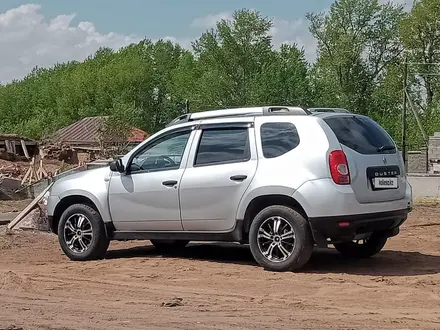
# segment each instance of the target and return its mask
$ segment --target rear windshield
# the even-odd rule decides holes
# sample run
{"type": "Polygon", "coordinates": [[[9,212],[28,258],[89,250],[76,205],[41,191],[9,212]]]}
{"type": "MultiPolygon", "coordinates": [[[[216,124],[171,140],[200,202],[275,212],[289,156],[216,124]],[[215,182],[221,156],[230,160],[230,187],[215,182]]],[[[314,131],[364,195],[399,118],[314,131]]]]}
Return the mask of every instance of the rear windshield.
{"type": "Polygon", "coordinates": [[[396,153],[396,149],[391,148],[391,146],[395,146],[394,142],[387,134],[384,129],[373,120],[367,117],[343,116],[325,118],[324,120],[334,132],[340,143],[362,154],[375,154],[396,153]]]}

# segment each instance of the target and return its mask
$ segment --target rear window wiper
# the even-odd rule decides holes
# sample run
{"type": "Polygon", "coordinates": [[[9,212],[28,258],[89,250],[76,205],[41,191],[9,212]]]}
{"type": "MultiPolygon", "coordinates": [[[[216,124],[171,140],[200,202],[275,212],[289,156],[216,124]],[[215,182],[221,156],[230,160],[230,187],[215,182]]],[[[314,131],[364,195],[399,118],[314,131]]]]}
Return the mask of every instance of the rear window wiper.
{"type": "Polygon", "coordinates": [[[397,148],[393,145],[384,145],[380,147],[377,150],[377,152],[381,152],[389,150],[394,150],[397,148]]]}

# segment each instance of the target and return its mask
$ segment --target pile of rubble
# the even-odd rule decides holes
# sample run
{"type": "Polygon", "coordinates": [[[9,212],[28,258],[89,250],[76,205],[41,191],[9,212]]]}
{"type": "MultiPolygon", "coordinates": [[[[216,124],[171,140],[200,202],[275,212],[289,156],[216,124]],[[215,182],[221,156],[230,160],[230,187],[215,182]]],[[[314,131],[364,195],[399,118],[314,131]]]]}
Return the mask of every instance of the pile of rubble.
{"type": "Polygon", "coordinates": [[[68,145],[64,144],[50,144],[48,145],[40,146],[40,150],[46,159],[52,159],[56,160],[63,161],[69,164],[78,164],[78,158],[77,151],[72,148],[68,145]]]}
{"type": "Polygon", "coordinates": [[[0,160],[0,178],[8,178],[23,179],[23,178],[27,171],[29,166],[27,163],[19,162],[13,162],[2,160],[0,160]]]}

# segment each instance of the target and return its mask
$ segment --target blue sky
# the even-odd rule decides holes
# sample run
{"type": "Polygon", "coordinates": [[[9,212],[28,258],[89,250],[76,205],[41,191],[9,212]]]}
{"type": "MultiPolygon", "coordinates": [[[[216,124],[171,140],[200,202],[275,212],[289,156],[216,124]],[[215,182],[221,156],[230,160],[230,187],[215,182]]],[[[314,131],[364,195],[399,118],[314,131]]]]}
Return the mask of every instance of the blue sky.
{"type": "MultiPolygon", "coordinates": [[[[215,22],[221,18],[230,19],[233,11],[244,8],[256,9],[264,16],[270,17],[273,21],[274,27],[270,30],[274,47],[278,47],[282,44],[296,44],[305,49],[306,58],[312,62],[316,59],[316,41],[308,30],[308,22],[305,18],[306,13],[325,11],[331,6],[334,0],[274,0],[273,2],[260,0],[204,0],[88,0],[35,0],[31,2],[23,0],[0,0],[0,83],[4,84],[15,79],[21,79],[36,66],[48,67],[58,63],[74,60],[81,61],[101,47],[109,47],[116,49],[145,38],[154,40],[161,39],[168,39],[190,49],[192,41],[207,29],[215,26],[215,22]]],[[[413,0],[391,0],[400,4],[413,0]]],[[[378,0],[383,3],[389,0],[378,0]]]]}
{"type": "MultiPolygon", "coordinates": [[[[124,34],[130,34],[143,35],[154,38],[165,36],[185,37],[198,35],[198,30],[191,27],[192,21],[196,18],[223,12],[231,12],[237,9],[246,8],[258,9],[262,14],[284,20],[293,20],[303,17],[309,11],[320,11],[330,6],[332,0],[277,0],[273,2],[260,0],[220,0],[214,1],[204,0],[128,0],[124,1],[118,0],[36,0],[35,3],[42,4],[41,13],[48,18],[63,14],[77,13],[73,24],[83,21],[93,22],[99,32],[116,32],[124,34]]],[[[15,0],[0,0],[0,13],[30,1],[15,0]]]]}

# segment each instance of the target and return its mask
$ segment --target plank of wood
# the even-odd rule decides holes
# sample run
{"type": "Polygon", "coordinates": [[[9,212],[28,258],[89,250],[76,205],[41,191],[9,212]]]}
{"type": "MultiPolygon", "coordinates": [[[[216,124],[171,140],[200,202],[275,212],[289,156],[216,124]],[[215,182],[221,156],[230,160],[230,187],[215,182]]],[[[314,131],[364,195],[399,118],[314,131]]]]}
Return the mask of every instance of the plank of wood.
{"type": "Polygon", "coordinates": [[[9,153],[13,153],[12,146],[9,140],[5,140],[5,147],[7,152],[9,153]]]}
{"type": "Polygon", "coordinates": [[[26,145],[24,140],[20,140],[21,145],[25,156],[28,160],[30,158],[29,155],[26,145]]]}
{"type": "Polygon", "coordinates": [[[53,183],[52,183],[42,191],[25,209],[21,212],[9,223],[8,228],[9,229],[13,229],[25,216],[29,214],[32,210],[38,203],[43,197],[50,188],[52,187],[53,183]]]}
{"type": "Polygon", "coordinates": [[[26,181],[31,173],[32,168],[30,166],[28,170],[26,173],[21,182],[21,185],[23,185],[26,181]]]}

